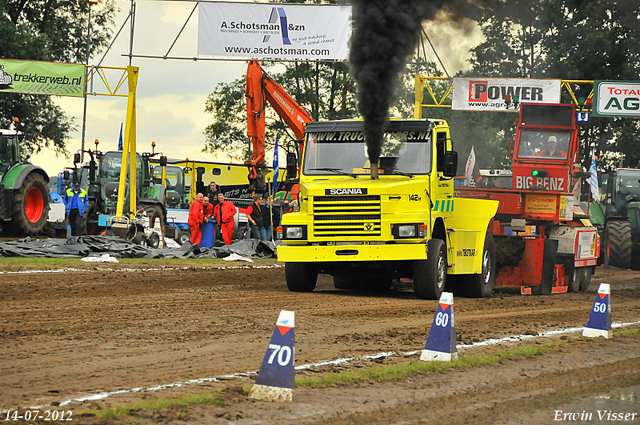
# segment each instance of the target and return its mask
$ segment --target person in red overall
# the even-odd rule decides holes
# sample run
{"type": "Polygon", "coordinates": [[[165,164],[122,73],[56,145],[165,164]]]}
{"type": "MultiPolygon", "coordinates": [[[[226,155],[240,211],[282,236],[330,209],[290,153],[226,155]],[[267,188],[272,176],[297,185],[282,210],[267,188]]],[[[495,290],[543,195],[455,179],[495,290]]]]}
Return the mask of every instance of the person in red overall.
{"type": "Polygon", "coordinates": [[[202,193],[198,193],[195,199],[190,208],[188,223],[190,229],[191,235],[190,241],[194,244],[200,245],[202,234],[199,226],[207,220],[204,216],[203,201],[204,197],[202,193]]]}
{"type": "Polygon", "coordinates": [[[213,218],[213,212],[214,206],[210,203],[210,199],[206,196],[204,196],[203,201],[203,213],[204,217],[208,219],[213,218]]]}
{"type": "Polygon", "coordinates": [[[223,193],[218,193],[218,203],[214,209],[214,218],[216,218],[221,230],[222,235],[225,245],[229,245],[232,243],[232,239],[234,228],[234,215],[236,214],[237,210],[231,201],[225,201],[223,193]]]}

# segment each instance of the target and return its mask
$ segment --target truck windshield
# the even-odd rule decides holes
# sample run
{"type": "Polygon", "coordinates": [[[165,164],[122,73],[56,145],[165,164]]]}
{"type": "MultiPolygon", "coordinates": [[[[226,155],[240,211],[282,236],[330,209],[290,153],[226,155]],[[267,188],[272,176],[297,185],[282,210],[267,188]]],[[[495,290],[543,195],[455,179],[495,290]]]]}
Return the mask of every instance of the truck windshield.
{"type": "MultiPolygon", "coordinates": [[[[308,175],[334,175],[339,174],[360,175],[370,174],[370,163],[362,132],[320,132],[307,134],[307,142],[305,150],[303,174],[308,175]]],[[[431,131],[425,132],[401,132],[385,133],[379,164],[380,175],[401,174],[411,175],[420,174],[428,174],[431,170],[431,131]]]]}
{"type": "Polygon", "coordinates": [[[520,133],[517,150],[517,158],[522,159],[559,159],[566,160],[568,155],[569,146],[571,137],[571,131],[549,131],[522,129],[520,133]]]}

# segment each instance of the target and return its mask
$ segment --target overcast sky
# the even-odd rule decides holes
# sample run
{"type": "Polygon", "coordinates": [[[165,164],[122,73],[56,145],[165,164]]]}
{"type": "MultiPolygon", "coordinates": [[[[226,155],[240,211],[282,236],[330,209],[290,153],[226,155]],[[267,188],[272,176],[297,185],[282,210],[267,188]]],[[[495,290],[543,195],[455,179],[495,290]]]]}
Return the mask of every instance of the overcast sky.
{"type": "MultiPolygon", "coordinates": [[[[140,67],[137,91],[137,152],[149,151],[151,142],[156,141],[157,150],[172,158],[230,161],[223,153],[216,156],[200,152],[204,146],[204,129],[212,120],[211,115],[204,112],[206,98],[220,82],[229,82],[241,77],[246,72],[246,63],[242,61],[199,61],[134,58],[132,65],[140,67]]],[[[137,1],[133,53],[140,55],[165,55],[194,7],[194,2],[178,1],[137,1]]],[[[100,151],[116,150],[121,123],[126,119],[127,98],[100,96],[89,96],[86,119],[85,149],[94,149],[94,139],[100,140],[100,151]]],[[[479,28],[467,34],[440,22],[424,25],[450,75],[465,67],[469,48],[481,39],[479,28]]],[[[68,114],[74,117],[78,131],[72,133],[67,149],[74,154],[81,146],[83,99],[59,97],[54,100],[68,114]]],[[[191,57],[197,56],[197,28],[198,18],[196,10],[171,52],[170,56],[191,57]]],[[[127,67],[129,58],[121,56],[129,52],[129,22],[125,27],[101,65],[127,67]]],[[[53,151],[47,150],[32,157],[32,162],[44,168],[49,175],[56,175],[66,166],[72,166],[71,159],[56,157],[53,151]]],[[[130,1],[116,0],[120,11],[116,16],[115,35],[126,18],[130,7],[130,1]]],[[[91,59],[91,64],[97,65],[104,53],[91,59]]],[[[433,52],[428,50],[429,60],[435,60],[433,52]]]]}

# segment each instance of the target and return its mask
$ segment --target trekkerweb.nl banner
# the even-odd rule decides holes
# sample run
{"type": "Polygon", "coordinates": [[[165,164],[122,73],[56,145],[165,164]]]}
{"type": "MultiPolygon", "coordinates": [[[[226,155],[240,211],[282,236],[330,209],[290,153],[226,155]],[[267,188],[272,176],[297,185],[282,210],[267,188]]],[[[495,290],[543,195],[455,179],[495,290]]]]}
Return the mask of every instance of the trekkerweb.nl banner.
{"type": "Polygon", "coordinates": [[[83,97],[84,93],[85,66],[81,64],[75,64],[33,61],[24,61],[5,59],[0,59],[0,93],[4,92],[83,97]]]}
{"type": "Polygon", "coordinates": [[[200,1],[199,8],[198,55],[231,56],[249,58],[267,58],[317,60],[347,60],[349,54],[348,45],[352,32],[351,21],[351,6],[316,5],[296,5],[273,3],[229,3],[200,1]]]}

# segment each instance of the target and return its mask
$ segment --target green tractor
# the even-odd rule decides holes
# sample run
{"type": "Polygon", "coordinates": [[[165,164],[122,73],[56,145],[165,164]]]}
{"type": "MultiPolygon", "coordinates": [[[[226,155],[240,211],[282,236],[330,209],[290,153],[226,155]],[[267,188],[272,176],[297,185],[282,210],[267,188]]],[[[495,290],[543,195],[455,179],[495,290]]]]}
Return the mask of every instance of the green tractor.
{"type": "Polygon", "coordinates": [[[2,130],[0,132],[0,228],[6,228],[11,229],[11,233],[21,236],[32,236],[42,232],[45,228],[50,206],[49,192],[48,187],[49,178],[43,169],[28,162],[28,155],[23,158],[19,138],[23,134],[15,130],[2,130]]]}
{"type": "Polygon", "coordinates": [[[622,168],[601,173],[600,177],[601,187],[605,192],[603,201],[591,202],[589,212],[591,222],[601,230],[601,243],[602,257],[605,264],[622,268],[638,267],[640,260],[640,169],[622,168]]]}
{"type": "MultiPolygon", "coordinates": [[[[122,151],[112,151],[102,152],[98,150],[96,144],[96,150],[86,150],[91,160],[76,171],[82,187],[87,187],[89,203],[85,216],[86,234],[97,234],[109,227],[111,217],[116,214],[120,175],[122,171],[122,151]]],[[[160,165],[155,166],[150,163],[151,159],[160,154],[152,152],[148,153],[136,154],[136,189],[137,209],[136,213],[144,210],[149,220],[149,226],[153,228],[157,220],[163,228],[166,223],[166,206],[171,206],[179,198],[178,204],[182,201],[182,193],[173,193],[177,190],[183,192],[183,179],[176,183],[177,188],[172,187],[165,193],[162,178],[162,167],[166,165],[166,157],[161,156],[159,161],[160,165]]],[[[131,237],[126,237],[140,244],[145,239],[144,229],[136,225],[136,231],[131,232],[131,237]]],[[[129,179],[127,179],[125,190],[125,205],[129,205],[129,179]]],[[[171,184],[174,172],[167,166],[167,184],[171,184]]],[[[80,162],[80,155],[76,154],[74,161],[75,166],[80,162]]],[[[151,246],[156,245],[155,240],[146,243],[151,246]]]]}

